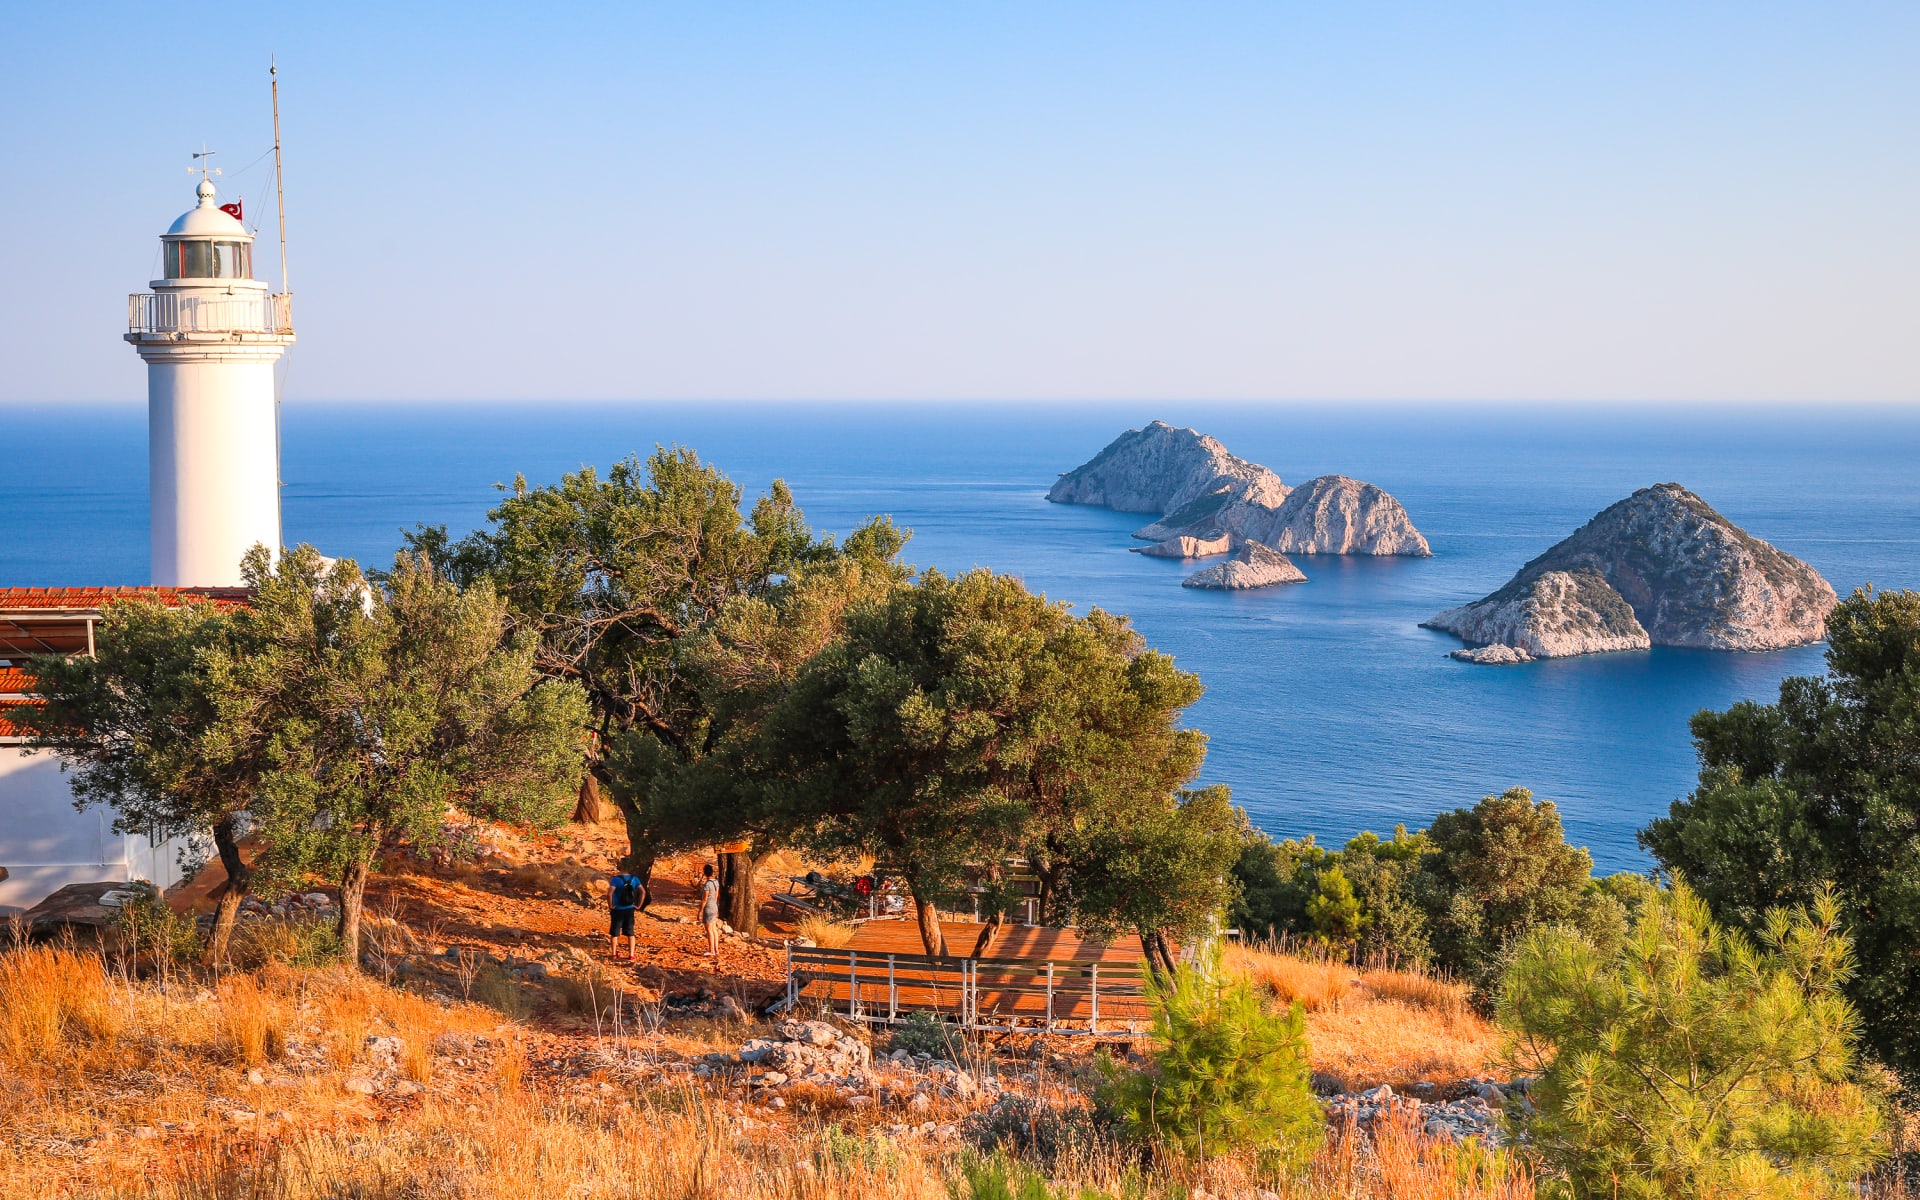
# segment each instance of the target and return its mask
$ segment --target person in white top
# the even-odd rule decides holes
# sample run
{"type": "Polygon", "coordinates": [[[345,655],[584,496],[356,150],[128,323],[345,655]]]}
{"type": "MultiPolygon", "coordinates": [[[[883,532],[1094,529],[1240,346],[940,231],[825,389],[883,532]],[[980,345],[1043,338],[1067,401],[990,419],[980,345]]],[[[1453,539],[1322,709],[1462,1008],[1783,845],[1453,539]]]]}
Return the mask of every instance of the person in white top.
{"type": "Polygon", "coordinates": [[[720,945],[719,884],[715,876],[715,868],[711,863],[703,866],[704,879],[700,882],[702,898],[700,918],[703,923],[709,946],[705,956],[715,959],[715,967],[717,971],[720,945]]]}

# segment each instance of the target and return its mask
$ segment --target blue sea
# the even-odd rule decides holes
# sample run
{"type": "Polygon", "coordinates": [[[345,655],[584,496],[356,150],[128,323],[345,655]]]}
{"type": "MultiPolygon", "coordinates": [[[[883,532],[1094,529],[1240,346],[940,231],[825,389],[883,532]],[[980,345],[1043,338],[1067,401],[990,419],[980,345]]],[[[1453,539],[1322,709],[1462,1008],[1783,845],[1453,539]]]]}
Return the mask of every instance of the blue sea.
{"type": "MultiPolygon", "coordinates": [[[[1687,484],[1740,526],[1813,564],[1843,593],[1870,581],[1881,588],[1920,588],[1920,412],[1884,409],[1226,406],[1173,402],[1098,404],[446,404],[427,406],[288,402],[282,423],[285,537],[381,566],[416,522],[472,529],[516,472],[537,483],[663,444],[693,446],[753,494],[784,477],[816,528],[839,533],[880,512],[913,529],[909,561],[953,571],[982,566],[1016,574],[1051,598],[1128,614],[1149,641],[1200,675],[1208,690],[1189,718],[1211,738],[1204,781],[1225,783],[1266,831],[1339,843],[1363,828],[1384,832],[1517,784],[1559,804],[1572,840],[1590,847],[1603,870],[1646,867],[1634,832],[1692,786],[1695,764],[1685,722],[1698,709],[1772,698],[1782,677],[1823,671],[1822,647],[1758,655],[1664,649],[1492,668],[1450,661],[1457,640],[1418,628],[1420,619],[1496,588],[1522,563],[1634,488],[1669,479],[1687,484]],[[1188,565],[1126,553],[1144,516],[1046,503],[1047,486],[1124,430],[1157,418],[1197,427],[1294,483],[1332,471],[1372,481],[1399,497],[1435,549],[1431,560],[1298,557],[1308,584],[1237,595],[1181,589],[1188,565]]],[[[148,579],[144,405],[0,407],[0,585],[134,584],[148,579]]]]}

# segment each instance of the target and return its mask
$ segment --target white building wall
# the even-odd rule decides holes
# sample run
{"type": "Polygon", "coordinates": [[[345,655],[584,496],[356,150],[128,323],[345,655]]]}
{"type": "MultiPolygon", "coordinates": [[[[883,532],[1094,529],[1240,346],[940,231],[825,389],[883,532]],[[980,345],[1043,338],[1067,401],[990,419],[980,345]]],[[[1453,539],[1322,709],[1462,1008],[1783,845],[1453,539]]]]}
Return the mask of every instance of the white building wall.
{"type": "Polygon", "coordinates": [[[77,812],[67,777],[52,753],[30,753],[18,745],[0,745],[0,866],[6,867],[10,877],[0,882],[0,911],[29,908],[66,884],[147,879],[165,888],[179,882],[178,842],[153,843],[143,836],[115,834],[112,812],[101,805],[77,812]]]}
{"type": "Polygon", "coordinates": [[[258,543],[277,554],[280,547],[277,426],[272,358],[229,358],[149,362],[149,438],[152,527],[152,581],[160,586],[232,586],[240,584],[240,559],[258,543]]]}

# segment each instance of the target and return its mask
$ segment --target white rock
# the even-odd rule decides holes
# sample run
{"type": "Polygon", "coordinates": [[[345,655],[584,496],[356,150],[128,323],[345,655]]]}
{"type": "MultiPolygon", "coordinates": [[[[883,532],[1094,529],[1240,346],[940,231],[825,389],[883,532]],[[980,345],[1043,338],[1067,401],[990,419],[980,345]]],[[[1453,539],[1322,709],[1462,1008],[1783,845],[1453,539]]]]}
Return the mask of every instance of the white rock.
{"type": "Polygon", "coordinates": [[[1246,542],[1228,561],[1204,569],[1183,580],[1183,587],[1231,590],[1253,589],[1281,584],[1305,582],[1307,577],[1291,560],[1279,552],[1257,542],[1246,542]]]}
{"type": "Polygon", "coordinates": [[[1770,650],[1820,641],[1836,597],[1831,586],[1805,563],[1744,532],[1680,484],[1666,483],[1641,490],[1604,510],[1565,539],[1525,565],[1506,585],[1480,600],[1438,614],[1424,624],[1473,642],[1514,646],[1538,658],[1644,648],[1655,645],[1731,650],[1770,650]]]}

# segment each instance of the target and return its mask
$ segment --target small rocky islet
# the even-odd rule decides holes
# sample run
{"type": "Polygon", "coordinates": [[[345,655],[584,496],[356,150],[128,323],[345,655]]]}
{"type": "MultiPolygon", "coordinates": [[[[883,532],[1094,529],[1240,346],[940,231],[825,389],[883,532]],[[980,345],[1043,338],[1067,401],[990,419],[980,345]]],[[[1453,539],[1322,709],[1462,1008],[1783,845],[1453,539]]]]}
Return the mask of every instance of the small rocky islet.
{"type": "Polygon", "coordinates": [[[1436,614],[1423,627],[1453,634],[1475,645],[1452,656],[1474,663],[1495,664],[1662,646],[1766,652],[1824,639],[1826,618],[1836,602],[1835,590],[1808,564],[1743,531],[1678,482],[1637,490],[1522,567],[1503,587],[1477,601],[1436,614]]]}
{"type": "Polygon", "coordinates": [[[1232,560],[1203,570],[1183,582],[1190,587],[1240,589],[1306,581],[1287,554],[1393,555],[1428,556],[1432,551],[1399,502],[1379,487],[1340,475],[1321,476],[1290,488],[1272,470],[1233,455],[1215,438],[1157,420],[1145,428],[1125,432],[1086,463],[1062,475],[1047,493],[1049,502],[1107,507],[1116,511],[1158,514],[1158,518],[1132,535],[1153,544],[1137,551],[1150,556],[1186,559],[1232,553],[1232,560]]]}

